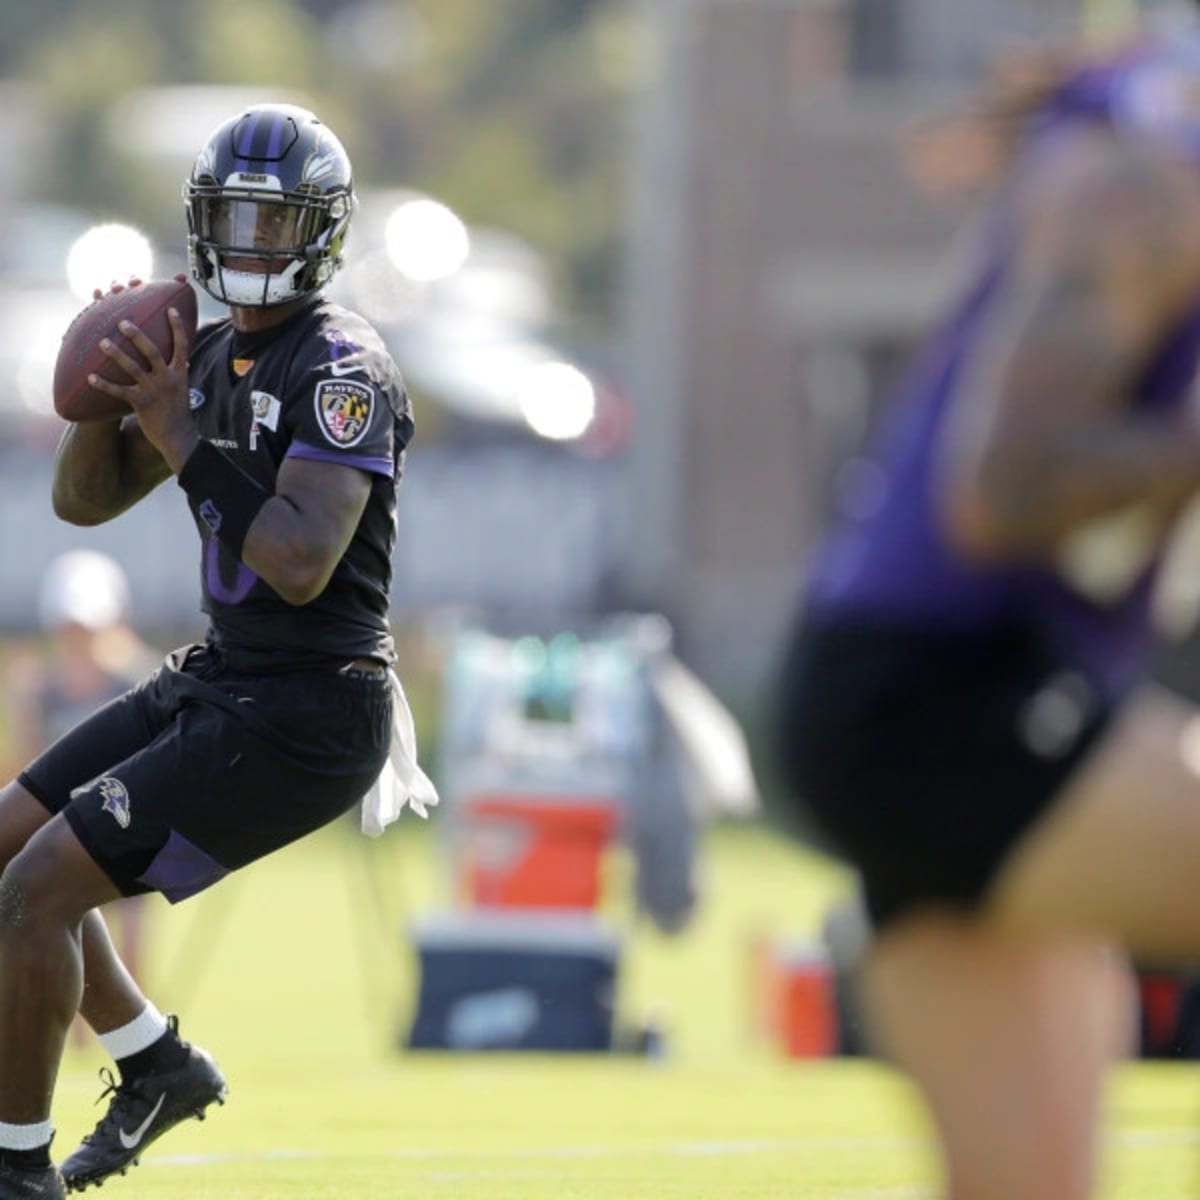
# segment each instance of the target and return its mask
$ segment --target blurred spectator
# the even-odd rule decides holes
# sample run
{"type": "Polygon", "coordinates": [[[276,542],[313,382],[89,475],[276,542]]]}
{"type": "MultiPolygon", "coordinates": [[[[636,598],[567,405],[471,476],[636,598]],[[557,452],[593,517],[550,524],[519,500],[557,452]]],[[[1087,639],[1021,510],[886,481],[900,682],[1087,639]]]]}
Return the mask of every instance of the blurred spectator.
{"type": "MultiPolygon", "coordinates": [[[[132,608],[129,583],[121,566],[108,555],[89,549],[75,549],[52,560],[42,580],[38,602],[38,619],[46,638],[41,650],[18,656],[9,668],[8,690],[13,709],[11,739],[15,759],[23,765],[101,705],[125,692],[155,664],[160,655],[142,641],[130,624],[132,608]]],[[[109,906],[106,915],[118,949],[135,978],[141,978],[144,897],[138,895],[109,906]]]]}

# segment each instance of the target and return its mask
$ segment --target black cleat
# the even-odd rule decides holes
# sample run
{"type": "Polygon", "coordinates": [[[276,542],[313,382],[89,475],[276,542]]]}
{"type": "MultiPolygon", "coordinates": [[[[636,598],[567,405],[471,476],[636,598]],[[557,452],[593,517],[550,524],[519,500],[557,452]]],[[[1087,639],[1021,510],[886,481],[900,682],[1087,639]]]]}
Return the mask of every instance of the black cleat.
{"type": "Polygon", "coordinates": [[[63,1177],[55,1166],[27,1169],[23,1169],[0,1163],[0,1200],[63,1200],[67,1190],[63,1177]]]}
{"type": "MultiPolygon", "coordinates": [[[[129,1082],[118,1083],[106,1067],[100,1073],[106,1087],[99,1099],[112,1095],[108,1110],[91,1134],[85,1136],[77,1149],[64,1162],[61,1169],[67,1190],[81,1190],[93,1184],[98,1186],[107,1178],[137,1164],[144,1150],[166,1132],[188,1117],[204,1119],[206,1109],[213,1103],[224,1104],[228,1087],[213,1058],[200,1048],[184,1043],[190,1055],[184,1065],[171,1071],[147,1073],[129,1082]]],[[[168,1018],[172,1033],[177,1030],[176,1018],[168,1018]]],[[[22,1192],[18,1195],[36,1200],[35,1194],[22,1192]]],[[[7,1199],[0,1190],[0,1200],[7,1199]]]]}

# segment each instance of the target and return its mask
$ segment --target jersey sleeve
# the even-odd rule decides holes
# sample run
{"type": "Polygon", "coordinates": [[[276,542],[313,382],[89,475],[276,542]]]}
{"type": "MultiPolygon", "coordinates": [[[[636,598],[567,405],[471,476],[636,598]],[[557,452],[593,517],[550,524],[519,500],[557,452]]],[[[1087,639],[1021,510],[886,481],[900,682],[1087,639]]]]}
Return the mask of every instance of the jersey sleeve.
{"type": "Polygon", "coordinates": [[[302,370],[295,386],[290,389],[285,419],[292,434],[287,456],[342,464],[391,478],[396,477],[405,439],[395,414],[405,409],[403,388],[393,364],[377,362],[377,356],[363,354],[337,355],[337,343],[332,343],[330,356],[319,356],[302,370]]]}

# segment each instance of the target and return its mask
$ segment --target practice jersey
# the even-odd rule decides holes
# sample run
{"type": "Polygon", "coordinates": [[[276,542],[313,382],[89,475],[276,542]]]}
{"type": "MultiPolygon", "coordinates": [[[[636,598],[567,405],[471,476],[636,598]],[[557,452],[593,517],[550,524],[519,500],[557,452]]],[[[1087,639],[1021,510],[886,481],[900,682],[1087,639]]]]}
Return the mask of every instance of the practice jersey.
{"type": "Polygon", "coordinates": [[[189,497],[189,503],[201,540],[202,607],[210,619],[209,638],[249,670],[276,671],[369,657],[393,662],[394,650],[388,619],[395,527],[396,492],[413,426],[408,398],[398,369],[376,331],[359,315],[319,298],[277,327],[250,335],[236,334],[228,318],[201,328],[189,364],[190,406],[197,431],[272,495],[281,466],[289,456],[330,463],[369,473],[372,483],[367,504],[348,547],[322,594],[305,605],[290,605],[215,537],[189,497]]]}
{"type": "MultiPolygon", "coordinates": [[[[808,604],[817,615],[904,623],[930,629],[986,631],[1016,621],[1037,629],[1061,659],[1085,672],[1104,695],[1120,697],[1140,676],[1151,643],[1150,602],[1154,578],[1167,532],[1154,526],[1136,506],[1097,522],[1069,539],[1056,563],[986,567],[967,563],[948,546],[935,509],[937,446],[942,427],[980,350],[980,333],[1005,280],[1015,215],[1000,198],[982,223],[972,270],[942,323],[924,345],[890,403],[885,420],[865,454],[843,471],[832,531],[816,550],[807,573],[808,604]]],[[[1137,138],[1158,137],[1200,167],[1200,59],[1197,47],[1185,43],[1140,44],[1068,81],[1035,119],[1022,152],[1024,159],[1054,153],[1055,141],[1085,125],[1100,124],[1137,138]]],[[[1176,411],[1191,400],[1200,348],[1200,299],[1195,309],[1163,342],[1131,395],[1132,408],[1148,413],[1176,411]]]]}

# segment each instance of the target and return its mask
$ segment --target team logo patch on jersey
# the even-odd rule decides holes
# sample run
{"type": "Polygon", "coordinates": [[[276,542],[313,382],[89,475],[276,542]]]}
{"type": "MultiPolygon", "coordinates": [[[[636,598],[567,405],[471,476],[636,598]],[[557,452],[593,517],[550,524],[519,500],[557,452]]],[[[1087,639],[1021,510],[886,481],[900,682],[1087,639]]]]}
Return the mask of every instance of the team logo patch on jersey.
{"type": "Polygon", "coordinates": [[[104,776],[97,781],[97,787],[101,796],[101,810],[110,813],[122,829],[128,828],[131,821],[131,806],[129,794],[125,786],[120,780],[110,776],[104,776]]]}
{"type": "Polygon", "coordinates": [[[357,381],[345,379],[332,379],[319,382],[315,392],[315,411],[322,430],[330,442],[339,447],[350,447],[360,441],[367,432],[373,410],[375,396],[373,388],[357,381]]]}

